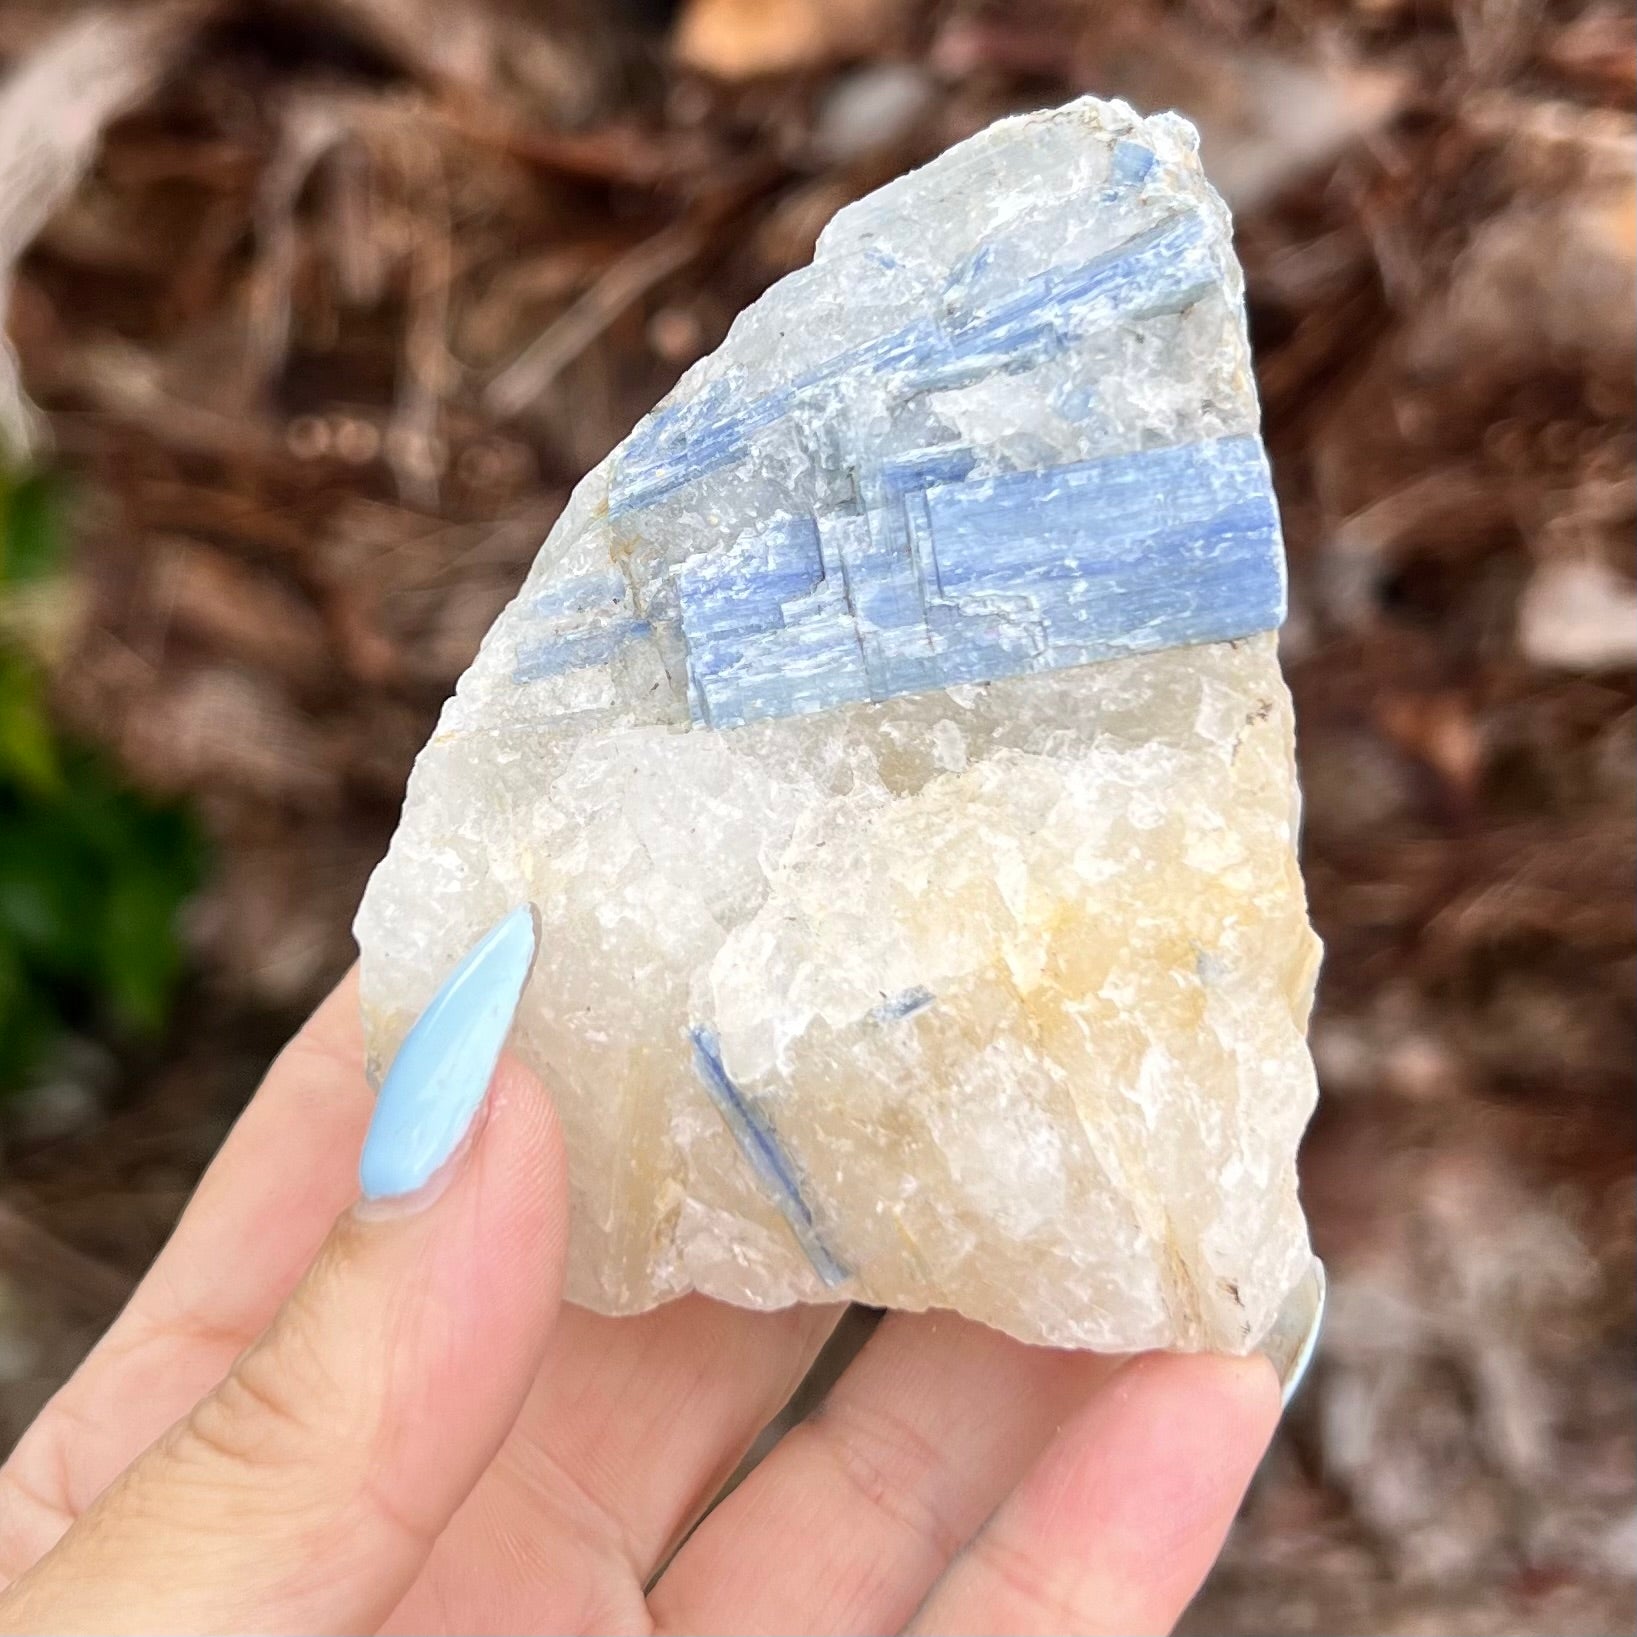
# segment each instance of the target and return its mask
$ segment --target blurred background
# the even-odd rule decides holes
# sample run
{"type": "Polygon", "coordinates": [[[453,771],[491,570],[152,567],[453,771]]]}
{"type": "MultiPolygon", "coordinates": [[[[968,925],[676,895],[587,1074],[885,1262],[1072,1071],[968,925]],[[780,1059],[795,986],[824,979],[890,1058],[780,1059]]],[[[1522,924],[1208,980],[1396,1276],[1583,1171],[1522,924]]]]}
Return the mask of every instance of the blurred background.
{"type": "Polygon", "coordinates": [[[1633,1387],[1633,1100],[1637,594],[1634,590],[1634,45],[1630,6],[1589,0],[208,0],[88,7],[57,0],[0,0],[0,576],[0,1445],[8,1445],[120,1304],[275,1048],[352,958],[349,919],[436,710],[528,564],[569,490],[767,284],[802,263],[834,210],[1001,115],[1091,91],[1186,113],[1201,127],[1207,168],[1234,208],[1295,587],[1284,655],[1298,705],[1313,912],[1329,950],[1313,1041],[1326,1094],[1305,1151],[1305,1196],[1335,1295],[1319,1363],[1187,1628],[1202,1632],[1600,1633],[1632,1629],[1637,1537],[1633,1387]]]}

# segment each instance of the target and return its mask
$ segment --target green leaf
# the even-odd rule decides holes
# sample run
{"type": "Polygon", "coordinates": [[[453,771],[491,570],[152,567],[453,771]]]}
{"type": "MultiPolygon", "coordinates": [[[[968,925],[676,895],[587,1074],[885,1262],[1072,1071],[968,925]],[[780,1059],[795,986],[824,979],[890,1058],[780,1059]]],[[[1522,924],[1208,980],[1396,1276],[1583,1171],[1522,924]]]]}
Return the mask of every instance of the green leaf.
{"type": "Polygon", "coordinates": [[[0,936],[6,936],[34,972],[70,982],[78,975],[95,970],[97,963],[97,904],[104,890],[106,867],[82,846],[71,825],[52,809],[36,806],[0,819],[0,936]]]}
{"type": "Polygon", "coordinates": [[[104,904],[103,943],[105,991],[121,1023],[146,1033],[156,1032],[162,1024],[182,968],[181,951],[175,933],[177,893],[162,871],[132,870],[115,880],[104,904]]]}
{"type": "MultiPolygon", "coordinates": [[[[26,1082],[64,1028],[112,1027],[151,1034],[163,1026],[185,964],[177,924],[180,908],[203,876],[206,861],[200,835],[187,813],[133,791],[100,752],[62,739],[50,718],[44,679],[32,661],[6,647],[0,634],[0,1093],[26,1082]]],[[[0,599],[9,587],[47,579],[62,568],[64,539],[60,485],[45,475],[11,480],[0,472],[0,599]]]]}
{"type": "Polygon", "coordinates": [[[0,479],[0,583],[25,584],[45,579],[62,569],[67,539],[60,482],[45,474],[35,474],[15,480],[0,479]]]}
{"type": "Polygon", "coordinates": [[[35,1069],[62,1025],[47,997],[32,981],[17,951],[8,942],[0,931],[0,1089],[17,1086],[35,1069]]]}
{"type": "Polygon", "coordinates": [[[9,779],[40,796],[51,795],[61,788],[62,770],[57,753],[55,735],[46,711],[43,690],[35,673],[25,662],[0,653],[0,783],[9,779]]]}

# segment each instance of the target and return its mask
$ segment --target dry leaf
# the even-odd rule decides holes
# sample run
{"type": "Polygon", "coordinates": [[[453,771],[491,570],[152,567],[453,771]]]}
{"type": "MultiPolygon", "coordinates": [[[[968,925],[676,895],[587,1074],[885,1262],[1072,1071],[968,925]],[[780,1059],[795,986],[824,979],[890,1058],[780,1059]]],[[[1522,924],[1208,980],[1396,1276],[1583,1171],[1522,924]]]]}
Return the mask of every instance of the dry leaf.
{"type": "Polygon", "coordinates": [[[814,67],[863,53],[880,42],[896,20],[898,0],[690,0],[677,25],[674,48],[682,65],[717,77],[731,80],[814,67]]]}

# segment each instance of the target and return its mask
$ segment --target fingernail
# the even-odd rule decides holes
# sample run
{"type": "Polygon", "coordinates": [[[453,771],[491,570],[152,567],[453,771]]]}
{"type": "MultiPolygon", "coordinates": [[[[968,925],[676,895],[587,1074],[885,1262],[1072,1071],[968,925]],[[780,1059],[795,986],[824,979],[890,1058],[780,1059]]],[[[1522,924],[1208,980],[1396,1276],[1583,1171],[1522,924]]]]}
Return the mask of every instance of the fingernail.
{"type": "Polygon", "coordinates": [[[1308,1269],[1287,1297],[1261,1348],[1273,1364],[1280,1380],[1282,1408],[1289,1405],[1305,1377],[1315,1352],[1325,1308],[1327,1283],[1323,1264],[1314,1256],[1308,1269]]]}
{"type": "Polygon", "coordinates": [[[363,1196],[370,1200],[396,1198],[419,1189],[455,1152],[482,1104],[533,963],[537,945],[537,920],[533,907],[525,904],[509,913],[474,946],[444,983],[406,1036],[382,1085],[361,1154],[359,1175],[363,1196]]]}

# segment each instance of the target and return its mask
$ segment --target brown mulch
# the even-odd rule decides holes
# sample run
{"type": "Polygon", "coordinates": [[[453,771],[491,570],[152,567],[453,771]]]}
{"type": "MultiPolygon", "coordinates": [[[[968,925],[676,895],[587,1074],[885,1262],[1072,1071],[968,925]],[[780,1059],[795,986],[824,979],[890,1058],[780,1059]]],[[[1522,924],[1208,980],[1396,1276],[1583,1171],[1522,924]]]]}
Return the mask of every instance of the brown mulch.
{"type": "MultiPolygon", "coordinates": [[[[192,798],[215,845],[216,872],[189,919],[197,975],[167,1049],[92,1074],[96,1095],[12,1114],[0,1191],[0,1417],[6,1439],[112,1312],[280,1037],[350,959],[349,918],[436,710],[518,581],[568,491],[765,285],[802,263],[836,208],[1003,113],[1091,91],[1190,113],[1238,218],[1270,445],[1285,511],[1294,587],[1286,645],[1307,795],[1306,870],[1328,959],[1313,1039],[1326,1094],[1305,1152],[1306,1199],[1335,1294],[1321,1360],[1187,1629],[1203,1632],[1609,1632],[1637,1620],[1637,1438],[1632,1421],[1637,622],[1630,548],[1637,501],[1633,19],[1628,5],[1537,0],[1159,0],[697,1],[471,0],[172,5],[93,155],[15,266],[8,326],[42,446],[76,480],[77,569],[55,680],[61,719],[111,747],[139,783],[192,798]]],[[[11,0],[0,12],[0,60],[19,63],[85,13],[55,0],[11,0]]]]}

